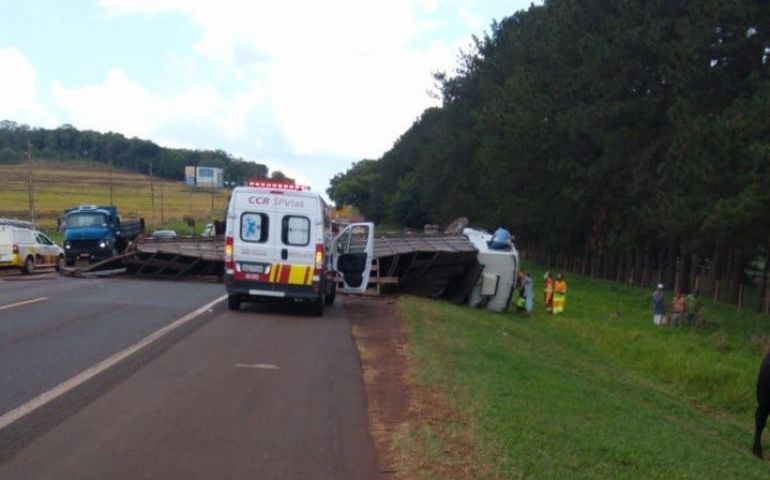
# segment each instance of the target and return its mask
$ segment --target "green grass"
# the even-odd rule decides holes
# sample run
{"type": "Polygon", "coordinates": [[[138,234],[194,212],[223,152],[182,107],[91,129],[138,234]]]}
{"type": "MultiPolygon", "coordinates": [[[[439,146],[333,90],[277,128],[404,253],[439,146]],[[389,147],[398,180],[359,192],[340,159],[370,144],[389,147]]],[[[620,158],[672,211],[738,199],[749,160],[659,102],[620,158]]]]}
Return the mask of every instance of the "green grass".
{"type": "MultiPolygon", "coordinates": [[[[492,478],[769,478],[770,469],[750,455],[753,428],[754,388],[757,370],[770,334],[768,319],[730,306],[705,302],[703,313],[710,325],[704,330],[660,328],[652,324],[650,292],[613,283],[570,276],[566,313],[556,318],[543,313],[541,293],[532,317],[490,313],[416,298],[405,298],[398,304],[408,320],[414,381],[448,398],[454,410],[469,414],[477,460],[492,478]]],[[[532,268],[538,287],[542,287],[542,269],[532,268]]],[[[410,445],[402,444],[401,449],[419,451],[410,445]]],[[[411,429],[418,432],[424,426],[412,425],[411,429]]]]}

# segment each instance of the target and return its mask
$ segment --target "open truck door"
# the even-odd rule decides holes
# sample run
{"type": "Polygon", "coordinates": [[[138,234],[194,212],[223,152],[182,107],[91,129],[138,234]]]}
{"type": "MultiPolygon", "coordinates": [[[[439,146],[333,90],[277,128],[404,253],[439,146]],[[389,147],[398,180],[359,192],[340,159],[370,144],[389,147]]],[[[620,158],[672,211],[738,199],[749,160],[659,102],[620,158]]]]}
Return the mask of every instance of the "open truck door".
{"type": "Polygon", "coordinates": [[[333,239],[333,269],[341,274],[344,287],[342,291],[346,293],[362,293],[367,289],[373,257],[374,237],[374,223],[355,223],[348,226],[333,239]]]}

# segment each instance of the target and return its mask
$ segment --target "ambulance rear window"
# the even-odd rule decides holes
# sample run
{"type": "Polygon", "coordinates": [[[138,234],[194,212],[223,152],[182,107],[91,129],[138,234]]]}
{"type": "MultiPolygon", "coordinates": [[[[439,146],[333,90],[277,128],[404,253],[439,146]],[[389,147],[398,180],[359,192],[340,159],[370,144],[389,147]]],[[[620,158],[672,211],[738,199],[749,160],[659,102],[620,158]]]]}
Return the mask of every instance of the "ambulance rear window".
{"type": "Polygon", "coordinates": [[[240,236],[243,241],[259,243],[263,243],[267,241],[269,228],[269,219],[267,215],[263,213],[244,212],[241,216],[241,221],[240,236]]]}
{"type": "Polygon", "coordinates": [[[310,222],[309,218],[300,216],[284,216],[282,223],[282,241],[285,245],[298,246],[307,246],[310,242],[310,222]]]}

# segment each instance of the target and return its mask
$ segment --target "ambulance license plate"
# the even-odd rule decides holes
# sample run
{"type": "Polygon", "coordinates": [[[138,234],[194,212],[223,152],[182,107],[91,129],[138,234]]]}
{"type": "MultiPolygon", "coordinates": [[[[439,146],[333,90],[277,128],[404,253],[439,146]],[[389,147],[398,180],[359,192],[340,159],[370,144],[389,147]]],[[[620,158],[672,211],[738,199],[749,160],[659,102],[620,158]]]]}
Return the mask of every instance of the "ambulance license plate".
{"type": "Polygon", "coordinates": [[[241,263],[241,271],[248,273],[265,273],[266,266],[262,264],[255,264],[241,263]]]}

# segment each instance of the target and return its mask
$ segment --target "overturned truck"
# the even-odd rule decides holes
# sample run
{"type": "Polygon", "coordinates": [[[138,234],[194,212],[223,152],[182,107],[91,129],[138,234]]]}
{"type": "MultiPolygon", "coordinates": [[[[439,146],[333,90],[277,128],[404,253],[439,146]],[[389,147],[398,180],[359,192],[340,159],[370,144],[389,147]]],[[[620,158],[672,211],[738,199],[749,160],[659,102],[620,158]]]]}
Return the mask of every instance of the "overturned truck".
{"type": "Polygon", "coordinates": [[[482,231],[467,228],[460,234],[382,235],[375,238],[374,255],[370,284],[373,295],[396,291],[434,298],[441,298],[496,312],[507,311],[514,291],[519,264],[518,252],[513,247],[507,250],[495,250],[488,247],[491,235],[482,231]]]}

